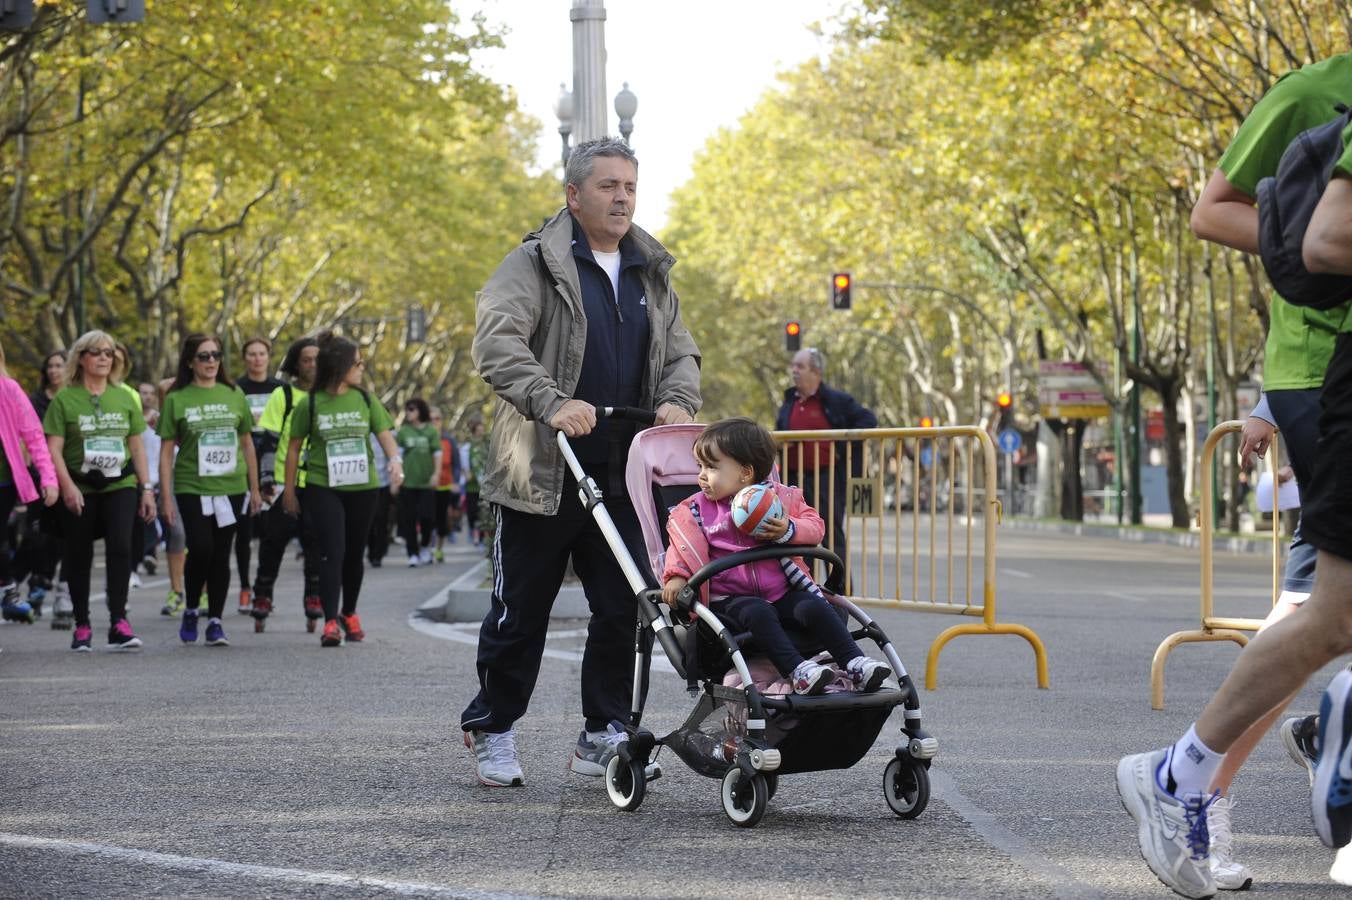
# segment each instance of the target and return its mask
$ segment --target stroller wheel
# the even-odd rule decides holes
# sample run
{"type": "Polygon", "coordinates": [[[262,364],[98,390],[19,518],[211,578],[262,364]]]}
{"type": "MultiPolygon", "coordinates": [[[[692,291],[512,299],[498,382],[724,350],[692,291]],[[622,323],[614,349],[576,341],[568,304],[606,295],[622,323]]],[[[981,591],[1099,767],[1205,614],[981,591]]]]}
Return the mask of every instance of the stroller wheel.
{"type": "Polygon", "coordinates": [[[735,766],[727,771],[722,780],[722,804],[725,813],[734,824],[747,828],[754,827],[764,815],[769,797],[769,788],[764,775],[758,773],[748,778],[739,767],[735,766]]]}
{"type": "Polygon", "coordinates": [[[635,810],[642,802],[646,793],[645,766],[643,759],[634,759],[626,762],[616,753],[608,762],[605,775],[607,795],[617,808],[627,811],[635,810]]]}
{"type": "Polygon", "coordinates": [[[930,789],[928,771],[919,761],[909,758],[895,758],[889,762],[884,771],[884,796],[888,805],[897,816],[904,819],[912,819],[918,817],[925,809],[929,799],[930,789]]]}

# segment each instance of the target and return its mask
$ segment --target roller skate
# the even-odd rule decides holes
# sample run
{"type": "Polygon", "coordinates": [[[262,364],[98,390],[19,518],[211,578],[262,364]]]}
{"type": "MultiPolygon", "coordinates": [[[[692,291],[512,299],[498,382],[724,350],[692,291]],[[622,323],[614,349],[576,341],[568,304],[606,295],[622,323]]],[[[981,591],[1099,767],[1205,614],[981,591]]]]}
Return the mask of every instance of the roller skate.
{"type": "Polygon", "coordinates": [[[20,596],[17,584],[11,583],[0,587],[0,613],[5,621],[10,621],[31,624],[36,617],[29,602],[20,596]]]}
{"type": "Polygon", "coordinates": [[[51,583],[37,575],[29,578],[28,602],[32,607],[36,617],[41,618],[42,610],[51,583]]]}
{"type": "Polygon", "coordinates": [[[273,604],[270,597],[255,594],[252,601],[251,615],[254,620],[254,627],[255,633],[263,633],[265,629],[265,623],[273,608],[273,604]]]}
{"type": "Polygon", "coordinates": [[[306,629],[308,633],[313,633],[316,629],[324,614],[321,598],[317,595],[307,595],[304,599],[304,613],[306,617],[306,629]]]}
{"type": "Polygon", "coordinates": [[[74,626],[74,611],[72,602],[70,598],[68,589],[65,583],[59,583],[54,590],[51,623],[50,627],[55,630],[68,630],[74,626]]]}

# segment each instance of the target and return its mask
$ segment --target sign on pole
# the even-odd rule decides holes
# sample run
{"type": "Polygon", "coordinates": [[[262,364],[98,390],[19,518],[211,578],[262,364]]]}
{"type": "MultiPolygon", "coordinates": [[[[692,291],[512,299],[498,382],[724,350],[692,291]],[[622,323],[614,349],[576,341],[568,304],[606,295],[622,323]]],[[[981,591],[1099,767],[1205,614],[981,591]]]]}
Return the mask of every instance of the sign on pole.
{"type": "Polygon", "coordinates": [[[1042,360],[1039,364],[1038,390],[1041,414],[1046,419],[1083,419],[1102,418],[1110,415],[1110,409],[1099,382],[1087,364],[1078,362],[1042,360]]]}
{"type": "Polygon", "coordinates": [[[1020,448],[1022,441],[1020,433],[1016,430],[1007,428],[999,432],[997,440],[997,444],[1000,450],[1007,454],[1015,452],[1020,448]]]}

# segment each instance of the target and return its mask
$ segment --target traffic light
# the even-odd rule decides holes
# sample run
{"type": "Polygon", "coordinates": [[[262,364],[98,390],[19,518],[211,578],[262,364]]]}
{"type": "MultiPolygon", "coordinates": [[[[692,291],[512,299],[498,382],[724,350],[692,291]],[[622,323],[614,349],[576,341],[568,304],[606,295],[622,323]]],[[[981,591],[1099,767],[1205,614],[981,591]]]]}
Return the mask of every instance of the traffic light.
{"type": "Polygon", "coordinates": [[[928,416],[922,416],[919,423],[921,428],[932,428],[934,423],[932,417],[928,416]]]}
{"type": "Polygon", "coordinates": [[[799,322],[795,320],[791,320],[786,323],[784,327],[785,341],[786,350],[790,352],[798,352],[801,348],[801,327],[799,322]]]}
{"type": "Polygon", "coordinates": [[[1012,405],[1012,394],[1007,390],[1001,390],[996,397],[996,403],[1000,410],[1004,411],[1009,409],[1012,405]]]}
{"type": "Polygon", "coordinates": [[[831,304],[833,310],[849,310],[851,306],[851,298],[852,278],[850,272],[834,273],[832,280],[832,287],[831,304]]]}

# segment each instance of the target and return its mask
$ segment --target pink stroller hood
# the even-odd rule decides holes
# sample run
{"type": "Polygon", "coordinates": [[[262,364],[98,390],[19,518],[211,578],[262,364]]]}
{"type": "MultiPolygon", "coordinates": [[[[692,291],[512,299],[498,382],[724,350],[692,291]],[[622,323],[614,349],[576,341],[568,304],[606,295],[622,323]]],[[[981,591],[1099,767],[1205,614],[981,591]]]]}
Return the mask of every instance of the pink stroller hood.
{"type": "Polygon", "coordinates": [[[698,490],[696,486],[700,466],[694,455],[693,445],[707,425],[699,423],[686,423],[653,427],[638,432],[631,445],[626,470],[626,486],[642,530],[650,567],[659,580],[664,567],[665,551],[664,518],[659,514],[652,489],[654,485],[690,485],[692,494],[698,490]]]}

